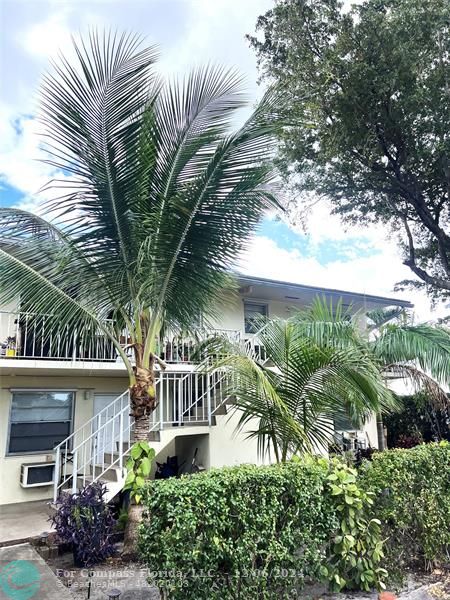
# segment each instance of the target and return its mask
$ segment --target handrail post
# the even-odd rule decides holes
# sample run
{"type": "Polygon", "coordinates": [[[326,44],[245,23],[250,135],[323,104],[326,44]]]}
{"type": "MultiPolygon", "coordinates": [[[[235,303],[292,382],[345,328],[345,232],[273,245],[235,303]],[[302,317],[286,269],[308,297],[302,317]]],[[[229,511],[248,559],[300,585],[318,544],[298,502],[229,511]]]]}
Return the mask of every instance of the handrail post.
{"type": "Polygon", "coordinates": [[[208,421],[208,425],[211,426],[212,422],[211,400],[211,376],[209,372],[207,375],[207,401],[208,421]]]}
{"type": "Polygon", "coordinates": [[[61,448],[59,444],[56,450],[55,464],[54,477],[54,489],[53,498],[54,502],[56,502],[58,495],[58,489],[60,477],[61,452],[61,448]]]}
{"type": "MultiPolygon", "coordinates": [[[[161,385],[161,391],[159,404],[160,408],[160,430],[163,430],[164,418],[164,377],[162,373],[161,373],[160,377],[161,385]]],[[[166,383],[166,392],[167,390],[167,381],[166,383]]]]}
{"type": "Polygon", "coordinates": [[[183,420],[184,415],[183,414],[183,385],[184,381],[181,377],[178,382],[178,424],[180,427],[183,420]]]}
{"type": "Polygon", "coordinates": [[[122,472],[123,466],[123,431],[124,427],[123,410],[121,410],[119,417],[119,465],[122,472]]]}
{"type": "Polygon", "coordinates": [[[72,494],[76,494],[77,489],[77,485],[78,459],[78,450],[75,450],[74,455],[73,453],[72,474],[72,494]]]}

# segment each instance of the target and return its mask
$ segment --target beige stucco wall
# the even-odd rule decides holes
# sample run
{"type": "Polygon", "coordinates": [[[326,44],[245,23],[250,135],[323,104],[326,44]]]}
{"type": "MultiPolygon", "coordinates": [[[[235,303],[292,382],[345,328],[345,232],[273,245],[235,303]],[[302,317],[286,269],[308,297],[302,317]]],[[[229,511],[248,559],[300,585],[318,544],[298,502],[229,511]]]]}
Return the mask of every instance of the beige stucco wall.
{"type": "Polygon", "coordinates": [[[227,415],[216,415],[216,426],[211,428],[209,439],[209,461],[210,467],[230,466],[248,463],[259,464],[268,464],[270,461],[268,457],[263,458],[258,455],[257,441],[255,438],[247,439],[247,432],[253,429],[250,422],[244,431],[237,433],[236,429],[239,419],[239,415],[235,410],[227,415]]]}
{"type": "Polygon", "coordinates": [[[53,491],[51,487],[27,488],[22,488],[20,484],[20,473],[21,465],[25,463],[46,462],[53,460],[53,454],[35,454],[7,456],[7,448],[11,400],[12,394],[10,390],[15,388],[69,390],[75,390],[74,423],[74,429],[76,429],[93,416],[93,399],[94,393],[113,393],[118,395],[126,389],[128,381],[124,378],[88,377],[79,376],[75,377],[65,376],[61,377],[49,376],[1,376],[0,381],[0,480],[2,484],[0,488],[0,505],[18,502],[25,502],[50,498],[53,491]]]}
{"type": "Polygon", "coordinates": [[[378,441],[377,428],[376,415],[374,414],[366,421],[363,427],[363,431],[369,443],[370,447],[378,449],[378,441]]]}
{"type": "Polygon", "coordinates": [[[218,316],[213,320],[212,325],[219,329],[232,329],[244,332],[244,301],[267,304],[269,317],[274,317],[287,318],[295,312],[295,310],[301,308],[301,303],[285,302],[252,298],[245,299],[241,297],[229,297],[223,299],[218,316]]]}

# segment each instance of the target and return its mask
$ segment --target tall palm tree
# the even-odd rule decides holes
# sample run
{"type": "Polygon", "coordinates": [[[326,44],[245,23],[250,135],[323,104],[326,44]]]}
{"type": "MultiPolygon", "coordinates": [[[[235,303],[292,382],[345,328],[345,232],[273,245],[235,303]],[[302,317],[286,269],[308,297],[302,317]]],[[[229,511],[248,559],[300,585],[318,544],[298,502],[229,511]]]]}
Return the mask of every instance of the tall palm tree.
{"type": "Polygon", "coordinates": [[[313,339],[314,323],[310,322],[312,326],[309,336],[305,334],[307,328],[300,325],[297,318],[287,320],[273,319],[259,323],[258,343],[264,348],[263,354],[253,351],[250,346],[237,346],[221,339],[209,344],[210,355],[215,355],[214,368],[228,369],[229,391],[235,398],[233,406],[240,414],[238,427],[247,429],[249,437],[257,437],[261,454],[272,451],[277,461],[284,461],[292,454],[326,448],[332,437],[334,418],[341,416],[349,417],[354,421],[360,422],[373,412],[388,409],[395,404],[393,396],[384,384],[376,361],[351,324],[336,321],[331,324],[327,336],[333,330],[336,342],[340,337],[341,343],[329,344],[322,339],[323,328],[314,329],[317,337],[313,339]]]}
{"type": "Polygon", "coordinates": [[[94,33],[74,44],[74,59],[61,58],[42,83],[41,102],[45,146],[49,154],[48,161],[61,175],[47,187],[60,191],[57,197],[43,204],[41,216],[13,208],[0,209],[0,304],[20,298],[21,308],[30,313],[45,314],[48,331],[76,331],[85,339],[100,332],[114,347],[128,371],[135,440],[147,439],[150,415],[156,407],[155,366],[165,367],[158,354],[157,339],[165,327],[189,329],[200,313],[211,316],[213,301],[234,283],[228,273],[266,208],[278,204],[268,185],[273,177],[271,158],[276,100],[269,92],[239,130],[232,132],[239,110],[247,105],[237,73],[218,67],[198,68],[178,82],[165,83],[155,75],[156,48],[142,47],[138,36],[94,33]],[[128,349],[122,347],[126,330],[128,349]]]}

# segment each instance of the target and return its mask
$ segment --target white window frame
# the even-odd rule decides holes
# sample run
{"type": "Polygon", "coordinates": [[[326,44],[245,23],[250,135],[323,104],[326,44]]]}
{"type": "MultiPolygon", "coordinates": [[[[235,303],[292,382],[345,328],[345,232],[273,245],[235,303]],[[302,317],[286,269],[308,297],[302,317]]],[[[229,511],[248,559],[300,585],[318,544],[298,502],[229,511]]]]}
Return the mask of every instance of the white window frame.
{"type": "Polygon", "coordinates": [[[246,329],[246,320],[245,311],[246,305],[263,306],[264,306],[266,310],[265,311],[266,315],[262,315],[269,319],[269,304],[268,302],[264,300],[253,299],[249,300],[245,299],[243,301],[243,306],[244,328],[244,334],[247,335],[255,335],[255,332],[247,332],[246,329]]]}

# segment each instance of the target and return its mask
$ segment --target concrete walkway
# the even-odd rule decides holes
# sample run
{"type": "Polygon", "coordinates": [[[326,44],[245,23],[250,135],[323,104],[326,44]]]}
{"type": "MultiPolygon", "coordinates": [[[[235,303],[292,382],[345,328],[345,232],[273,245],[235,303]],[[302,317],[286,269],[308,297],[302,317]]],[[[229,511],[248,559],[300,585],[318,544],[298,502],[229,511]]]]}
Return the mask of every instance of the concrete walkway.
{"type": "Polygon", "coordinates": [[[19,543],[27,541],[31,538],[38,536],[43,532],[52,529],[48,521],[49,511],[48,501],[36,501],[32,502],[20,503],[0,506],[0,545],[10,542],[19,543]]]}
{"type": "Polygon", "coordinates": [[[29,544],[22,544],[0,548],[0,600],[73,600],[73,596],[49,568],[45,562],[29,544]]]}

